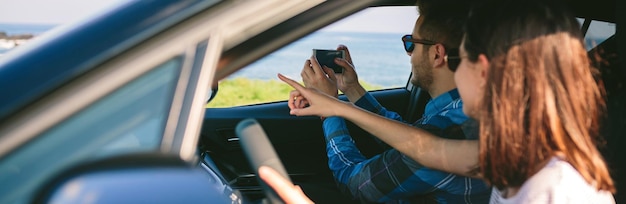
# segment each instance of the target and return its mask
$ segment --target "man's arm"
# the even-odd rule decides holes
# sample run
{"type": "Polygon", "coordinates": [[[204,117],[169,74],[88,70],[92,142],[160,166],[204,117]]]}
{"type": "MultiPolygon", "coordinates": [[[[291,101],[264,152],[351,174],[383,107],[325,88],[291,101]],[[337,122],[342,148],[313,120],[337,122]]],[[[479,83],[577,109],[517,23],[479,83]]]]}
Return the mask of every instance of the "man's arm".
{"type": "MultiPolygon", "coordinates": [[[[323,127],[326,143],[329,168],[334,174],[335,178],[339,181],[348,181],[350,173],[344,172],[346,168],[350,167],[353,168],[358,164],[366,160],[366,157],[362,155],[350,136],[344,120],[339,117],[329,117],[324,120],[323,127]]],[[[359,169],[351,169],[355,171],[359,169]]]]}
{"type": "Polygon", "coordinates": [[[351,121],[357,125],[380,139],[389,145],[408,156],[419,163],[429,167],[444,171],[466,176],[477,177],[475,170],[478,164],[478,160],[479,150],[478,141],[472,140],[453,140],[440,138],[424,130],[396,121],[387,119],[383,117],[361,109],[349,104],[344,104],[345,107],[339,107],[337,108],[343,110],[336,115],[351,121]]]}
{"type": "Polygon", "coordinates": [[[385,108],[368,92],[364,93],[360,99],[359,99],[354,103],[356,106],[368,111],[375,113],[383,117],[398,121],[400,122],[407,123],[398,113],[391,111],[390,111],[385,108]]]}
{"type": "Polygon", "coordinates": [[[351,121],[362,128],[409,157],[421,164],[425,166],[461,175],[478,177],[475,170],[478,164],[479,146],[477,141],[465,140],[455,140],[440,138],[424,130],[410,126],[400,122],[388,119],[357,107],[352,104],[340,101],[328,95],[322,93],[317,90],[304,87],[297,82],[284,76],[279,74],[278,77],[285,82],[296,89],[295,94],[305,98],[311,104],[307,107],[299,107],[294,105],[296,99],[290,98],[288,104],[290,108],[290,114],[299,116],[310,115],[316,115],[324,117],[339,116],[351,121]]]}
{"type": "MultiPolygon", "coordinates": [[[[407,123],[397,112],[389,111],[385,108],[367,91],[362,97],[353,103],[357,106],[368,111],[372,112],[384,117],[401,122],[407,123]]],[[[371,136],[375,141],[385,149],[390,149],[391,147],[387,144],[375,136],[371,136]]]]}
{"type": "MultiPolygon", "coordinates": [[[[346,130],[341,127],[345,127],[345,121],[338,117],[328,117],[324,123],[324,129],[327,145],[327,154],[329,158],[329,166],[338,183],[341,190],[362,201],[369,202],[385,202],[393,200],[416,198],[416,195],[424,195],[440,189],[445,189],[449,194],[450,199],[463,199],[469,194],[483,193],[488,194],[489,188],[475,178],[473,182],[468,182],[466,178],[424,167],[396,150],[391,149],[371,158],[367,159],[361,154],[346,130]]],[[[462,132],[458,132],[459,136],[463,137],[462,132]]],[[[433,132],[438,128],[431,127],[433,132]]]]}

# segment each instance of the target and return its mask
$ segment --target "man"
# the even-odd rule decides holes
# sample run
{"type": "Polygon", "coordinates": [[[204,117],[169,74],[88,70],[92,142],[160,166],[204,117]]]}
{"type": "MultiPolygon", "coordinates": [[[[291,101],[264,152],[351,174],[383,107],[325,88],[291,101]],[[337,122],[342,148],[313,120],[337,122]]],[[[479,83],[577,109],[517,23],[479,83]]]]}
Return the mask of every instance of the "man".
{"type": "MultiPolygon", "coordinates": [[[[433,201],[441,203],[487,203],[490,195],[490,189],[481,180],[464,177],[427,168],[416,162],[394,149],[390,149],[371,158],[365,158],[358,149],[350,136],[344,119],[337,117],[324,118],[323,125],[329,159],[329,166],[341,189],[363,202],[429,202],[433,201]]],[[[427,4],[419,2],[420,16],[416,22],[412,35],[403,36],[404,47],[411,59],[412,73],[411,83],[427,91],[433,99],[427,104],[424,116],[412,125],[430,131],[439,136],[460,139],[469,139],[460,131],[449,131],[460,129],[460,124],[469,119],[463,114],[462,104],[453,79],[454,74],[449,67],[456,68],[458,63],[450,63],[448,54],[458,48],[462,38],[462,25],[468,13],[467,6],[452,7],[445,5],[427,4]]],[[[337,97],[338,93],[337,89],[341,90],[351,102],[364,109],[394,120],[403,121],[399,114],[386,110],[359,84],[348,50],[345,46],[339,46],[338,50],[346,50],[346,60],[337,59],[336,63],[344,67],[344,73],[335,75],[330,68],[321,68],[314,57],[307,61],[301,75],[306,86],[315,88],[329,95],[337,97]]]]}

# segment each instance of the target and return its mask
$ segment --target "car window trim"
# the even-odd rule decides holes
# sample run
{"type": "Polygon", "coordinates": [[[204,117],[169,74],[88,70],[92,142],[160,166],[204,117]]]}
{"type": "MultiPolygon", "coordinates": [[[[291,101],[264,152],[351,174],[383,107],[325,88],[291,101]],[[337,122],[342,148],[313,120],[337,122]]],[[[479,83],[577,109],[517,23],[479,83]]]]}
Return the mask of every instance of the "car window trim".
{"type": "Polygon", "coordinates": [[[208,39],[200,42],[195,47],[189,47],[186,51],[186,56],[188,56],[184,61],[183,69],[179,83],[176,88],[177,90],[165,129],[161,147],[162,151],[176,154],[185,160],[191,160],[195,156],[196,150],[196,143],[199,138],[202,121],[205,109],[204,108],[206,95],[212,81],[215,73],[213,68],[216,67],[222,49],[222,37],[216,32],[211,35],[208,39]]]}

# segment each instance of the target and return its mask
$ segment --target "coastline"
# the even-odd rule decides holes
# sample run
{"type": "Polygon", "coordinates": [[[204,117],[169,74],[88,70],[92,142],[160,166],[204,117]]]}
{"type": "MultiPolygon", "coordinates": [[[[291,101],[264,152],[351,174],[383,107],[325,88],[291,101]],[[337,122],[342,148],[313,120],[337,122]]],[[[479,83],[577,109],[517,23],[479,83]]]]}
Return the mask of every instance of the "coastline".
{"type": "Polygon", "coordinates": [[[9,50],[14,48],[31,40],[33,38],[31,37],[29,38],[14,39],[8,38],[0,38],[0,49],[9,50]]]}
{"type": "Polygon", "coordinates": [[[0,23],[0,55],[5,53],[18,46],[28,42],[37,36],[54,28],[57,25],[35,24],[24,24],[4,23],[0,23]]]}
{"type": "Polygon", "coordinates": [[[0,48],[8,50],[27,42],[28,41],[34,37],[34,34],[24,34],[10,35],[5,32],[5,31],[0,30],[0,48]]]}

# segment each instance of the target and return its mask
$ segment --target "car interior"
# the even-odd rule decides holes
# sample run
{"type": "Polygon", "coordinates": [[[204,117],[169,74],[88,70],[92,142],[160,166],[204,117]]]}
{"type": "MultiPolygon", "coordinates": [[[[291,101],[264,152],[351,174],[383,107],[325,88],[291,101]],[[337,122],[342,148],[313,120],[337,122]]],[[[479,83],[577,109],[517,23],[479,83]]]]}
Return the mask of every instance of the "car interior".
{"type": "MultiPolygon", "coordinates": [[[[323,135],[319,118],[315,117],[298,117],[289,115],[286,100],[268,103],[222,108],[207,108],[201,132],[200,148],[201,162],[221,173],[224,181],[243,194],[246,199],[257,200],[264,196],[253,170],[250,166],[235,132],[236,124],[247,118],[254,118],[261,124],[293,182],[303,188],[306,194],[315,201],[323,203],[340,201],[349,202],[348,198],[337,192],[331,173],[328,168],[323,135]]],[[[225,51],[220,60],[222,66],[218,67],[216,79],[222,79],[264,55],[268,54],[307,33],[368,7],[401,6],[414,6],[414,1],[401,1],[376,5],[365,5],[354,8],[349,12],[342,12],[331,9],[341,2],[326,2],[232,48],[225,51]],[[305,23],[312,24],[310,29],[294,31],[289,29],[292,25],[305,23]],[[328,15],[325,19],[315,18],[321,14],[328,15]]],[[[620,156],[625,154],[619,147],[624,143],[624,127],[626,123],[624,116],[624,81],[625,77],[618,53],[619,48],[623,52],[626,47],[623,40],[619,45],[618,37],[624,38],[623,33],[617,33],[590,49],[589,55],[594,63],[602,72],[599,80],[603,82],[607,92],[608,104],[608,115],[604,134],[606,146],[602,150],[609,163],[618,186],[617,200],[623,200],[623,185],[619,182],[624,180],[623,172],[624,166],[619,162],[620,156]]],[[[409,75],[405,87],[372,91],[373,96],[385,107],[401,114],[408,121],[414,121],[422,114],[426,103],[430,98],[428,94],[408,83],[409,75]]],[[[589,24],[592,20],[616,23],[618,14],[604,11],[614,11],[610,1],[604,0],[593,7],[574,1],[567,1],[581,21],[583,32],[590,32],[589,24]]],[[[349,122],[349,130],[362,153],[368,157],[378,154],[383,150],[368,133],[349,122]]],[[[348,100],[343,96],[339,97],[343,100],[348,100]]]]}
{"type": "MultiPolygon", "coordinates": [[[[240,122],[252,119],[260,126],[271,144],[266,151],[275,151],[293,184],[299,185],[312,200],[319,203],[358,203],[339,191],[327,163],[326,148],[320,117],[299,117],[290,115],[286,100],[278,100],[228,107],[211,107],[204,110],[197,149],[191,149],[190,154],[195,158],[175,158],[170,155],[130,155],[138,148],[123,146],[132,143],[125,140],[112,143],[116,153],[100,152],[95,159],[110,158],[65,169],[48,169],[48,171],[66,171],[59,176],[42,175],[54,178],[39,190],[35,203],[48,203],[51,189],[63,193],[58,186],[67,176],[81,179],[86,177],[75,176],[74,171],[89,176],[108,170],[125,171],[124,175],[113,175],[115,179],[134,178],[138,166],[185,168],[202,171],[204,178],[208,183],[191,186],[168,186],[167,190],[192,188],[201,195],[208,185],[219,184],[228,189],[218,189],[218,196],[230,196],[233,202],[239,198],[252,203],[262,203],[266,195],[249,160],[237,130],[240,122]],[[189,159],[193,161],[192,167],[188,168],[189,159]]],[[[600,71],[597,79],[606,88],[607,106],[607,116],[602,131],[604,138],[600,143],[600,149],[607,161],[617,188],[615,196],[617,203],[626,201],[624,163],[620,159],[626,154],[623,147],[626,141],[626,73],[624,59],[617,54],[626,52],[626,11],[626,3],[615,0],[599,0],[593,1],[563,0],[578,17],[583,31],[590,40],[586,42],[590,59],[600,71]],[[613,30],[599,39],[594,23],[609,27],[613,30]]],[[[415,8],[415,0],[325,1],[259,33],[249,34],[243,31],[226,39],[213,76],[214,81],[224,80],[241,72],[249,70],[250,66],[298,42],[336,22],[356,16],[369,9],[401,6],[415,8]]],[[[167,62],[160,67],[146,74],[134,73],[150,78],[144,80],[155,81],[154,90],[141,87],[134,89],[146,91],[151,98],[139,96],[132,92],[122,90],[122,94],[111,94],[123,100],[125,104],[137,104],[117,112],[141,111],[138,118],[113,118],[112,123],[131,126],[139,126],[131,122],[144,120],[147,127],[127,134],[133,137],[147,133],[161,137],[168,127],[179,128],[171,131],[184,131],[195,128],[193,122],[173,120],[190,126],[180,127],[163,125],[171,118],[159,118],[169,112],[170,101],[151,104],[162,108],[138,107],[156,100],[176,98],[174,79],[164,80],[160,74],[171,71],[167,62]]],[[[426,104],[430,99],[428,93],[409,83],[410,75],[405,73],[397,86],[373,89],[369,92],[387,109],[398,113],[407,121],[415,121],[423,114],[426,104]]],[[[385,150],[372,135],[348,121],[348,129],[364,157],[371,157],[385,150]]],[[[161,153],[171,153],[179,150],[164,150],[163,138],[134,139],[132,142],[149,146],[145,151],[156,150],[161,153]]],[[[149,38],[145,41],[153,43],[163,39],[178,39],[174,34],[201,23],[190,21],[176,29],[165,29],[166,36],[149,38]]],[[[120,55],[123,59],[149,52],[153,47],[148,43],[120,55]]],[[[78,133],[58,131],[51,134],[76,136],[93,135],[95,131],[86,127],[77,127],[78,133]]],[[[398,34],[390,44],[398,47],[399,60],[410,61],[400,44],[402,34],[398,34]]],[[[34,149],[36,153],[25,155],[31,158],[42,158],[37,145],[44,147],[50,146],[47,140],[41,140],[27,148],[34,149]]],[[[111,136],[110,141],[118,134],[129,132],[127,126],[114,131],[103,126],[102,135],[111,136]]],[[[223,89],[214,88],[215,100],[221,97],[230,97],[223,89]]],[[[183,90],[185,98],[197,98],[196,90],[183,90]]],[[[190,76],[199,75],[201,67],[186,68],[190,76]]],[[[84,75],[94,78],[108,70],[98,70],[84,75]]],[[[173,200],[174,203],[195,203],[201,201],[188,198],[185,200],[173,200]]],[[[300,65],[290,68],[299,71],[307,56],[296,60],[300,65]]],[[[72,147],[88,150],[103,147],[95,144],[91,146],[72,147]]],[[[205,50],[209,41],[203,41],[200,45],[193,43],[200,50],[205,50]]],[[[112,115],[116,113],[98,108],[97,114],[112,115]]],[[[122,64],[126,61],[114,60],[103,67],[122,64]]],[[[94,118],[91,122],[97,125],[103,123],[87,112],[88,118],[94,118]]],[[[171,147],[184,142],[170,138],[171,147]]],[[[55,152],[59,158],[62,152],[71,152],[71,148],[55,152]]],[[[50,168],[44,161],[35,168],[50,168]]],[[[156,56],[167,56],[166,52],[159,50],[149,53],[166,54],[156,56]]],[[[204,56],[204,52],[192,50],[194,55],[204,56]]],[[[183,54],[169,60],[175,64],[183,54]]],[[[141,177],[154,182],[154,175],[141,177]]],[[[39,183],[23,184],[34,189],[39,183]]],[[[307,47],[306,53],[321,46],[307,47]]],[[[22,172],[14,171],[15,175],[29,175],[22,172]]],[[[410,73],[410,66],[400,68],[410,73]]],[[[175,199],[186,199],[181,193],[175,199]]],[[[209,46],[222,46],[220,41],[209,46]]],[[[340,100],[348,100],[345,96],[339,95],[340,100]]],[[[366,58],[355,53],[354,58],[366,58]]],[[[215,0],[216,7],[223,6],[215,0]]],[[[192,105],[179,103],[180,107],[192,105]]],[[[212,39],[222,40],[219,35],[212,39]]],[[[186,112],[193,108],[183,107],[186,112]]],[[[166,43],[175,44],[179,42],[169,41],[166,43]]],[[[184,177],[191,180],[199,177],[184,177]]],[[[92,139],[84,136],[83,141],[92,139]]],[[[0,188],[14,188],[9,185],[0,188]]],[[[84,120],[80,117],[72,120],[84,120]]],[[[64,140],[55,140],[60,144],[64,140]]],[[[181,115],[193,113],[185,112],[181,115]]],[[[78,157],[86,155],[72,155],[78,157]]]]}
{"type": "MultiPolygon", "coordinates": [[[[202,153],[201,160],[209,166],[215,166],[233,188],[240,190],[244,197],[255,200],[263,197],[263,193],[252,168],[249,165],[235,132],[236,125],[242,120],[248,118],[255,118],[264,128],[293,182],[301,186],[309,196],[323,203],[336,202],[344,198],[343,202],[349,202],[337,189],[327,163],[325,144],[321,127],[321,122],[318,117],[299,117],[288,115],[289,111],[285,101],[271,103],[224,108],[207,108],[201,134],[200,148],[202,153]]],[[[427,94],[420,94],[419,88],[414,88],[408,81],[409,77],[407,74],[404,84],[410,84],[406,86],[373,92],[374,96],[387,108],[402,114],[404,118],[415,115],[419,116],[428,98],[427,94]],[[415,103],[411,100],[419,100],[423,103],[415,103]],[[423,107],[413,107],[421,104],[423,107]]],[[[250,47],[254,47],[257,42],[279,37],[291,25],[310,20],[320,13],[338,12],[336,11],[324,11],[334,6],[332,2],[327,2],[265,32],[225,52],[221,59],[239,59],[241,54],[248,54],[250,47]]],[[[383,151],[382,147],[364,131],[349,123],[350,130],[364,155],[372,156],[383,151]]],[[[406,4],[376,5],[383,6],[414,5],[410,3],[406,4]]],[[[220,69],[231,69],[232,64],[220,69]]],[[[345,16],[336,16],[337,20],[345,16]]],[[[348,100],[342,96],[341,100],[348,100]]],[[[301,67],[293,67],[299,70],[301,67]]]]}

